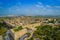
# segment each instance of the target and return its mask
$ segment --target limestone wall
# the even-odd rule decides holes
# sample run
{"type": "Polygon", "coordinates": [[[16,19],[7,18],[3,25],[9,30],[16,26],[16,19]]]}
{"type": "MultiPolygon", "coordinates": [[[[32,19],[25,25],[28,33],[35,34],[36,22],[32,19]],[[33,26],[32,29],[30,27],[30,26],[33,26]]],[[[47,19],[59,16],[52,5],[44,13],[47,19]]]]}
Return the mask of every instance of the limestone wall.
{"type": "Polygon", "coordinates": [[[15,39],[13,40],[19,40],[17,39],[23,36],[23,35],[27,33],[27,29],[23,29],[19,31],[15,32],[12,28],[10,31],[11,36],[15,39]]]}

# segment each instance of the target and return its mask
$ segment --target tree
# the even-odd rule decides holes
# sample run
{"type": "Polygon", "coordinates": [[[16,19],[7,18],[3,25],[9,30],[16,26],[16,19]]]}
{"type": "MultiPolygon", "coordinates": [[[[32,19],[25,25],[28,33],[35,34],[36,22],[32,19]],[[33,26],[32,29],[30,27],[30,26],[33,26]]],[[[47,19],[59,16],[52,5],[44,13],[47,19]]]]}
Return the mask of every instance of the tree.
{"type": "Polygon", "coordinates": [[[34,36],[40,39],[41,40],[60,40],[60,33],[59,29],[60,31],[60,26],[56,27],[48,26],[50,25],[46,25],[44,26],[38,26],[37,30],[34,32],[34,36]]]}

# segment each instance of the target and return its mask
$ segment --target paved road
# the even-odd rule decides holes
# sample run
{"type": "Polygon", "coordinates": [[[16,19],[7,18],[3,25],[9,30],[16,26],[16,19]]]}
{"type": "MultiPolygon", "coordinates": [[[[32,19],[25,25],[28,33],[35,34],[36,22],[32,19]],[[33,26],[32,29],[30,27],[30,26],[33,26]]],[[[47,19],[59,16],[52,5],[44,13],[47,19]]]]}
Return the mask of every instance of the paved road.
{"type": "Polygon", "coordinates": [[[28,35],[26,34],[20,38],[20,40],[24,40],[28,35]]]}

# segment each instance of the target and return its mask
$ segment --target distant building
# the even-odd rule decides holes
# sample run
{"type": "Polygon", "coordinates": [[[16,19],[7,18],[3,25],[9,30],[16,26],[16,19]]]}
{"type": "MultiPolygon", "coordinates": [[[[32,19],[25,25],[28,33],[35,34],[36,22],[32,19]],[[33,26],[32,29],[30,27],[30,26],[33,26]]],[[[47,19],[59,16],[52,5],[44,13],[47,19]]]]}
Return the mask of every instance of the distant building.
{"type": "Polygon", "coordinates": [[[55,26],[55,24],[52,23],[50,23],[52,21],[52,22],[55,22],[57,20],[52,18],[32,18],[32,17],[27,17],[27,16],[25,16],[24,17],[23,16],[19,18],[14,18],[14,19],[6,20],[6,21],[4,21],[5,24],[8,25],[8,27],[12,27],[13,29],[11,29],[9,30],[9,34],[8,34],[13,40],[17,40],[21,38],[25,38],[21,36],[24,36],[26,33],[28,33],[28,30],[30,30],[31,31],[32,30],[32,31],[35,31],[36,30],[36,27],[43,25],[44,26],[44,25],[52,25],[52,26],[55,26]],[[19,26],[22,26],[23,29],[20,30],[18,29],[17,30],[19,30],[19,31],[15,31],[14,29],[19,27],[19,26]],[[27,29],[29,29],[27,30],[27,29]],[[49,22],[49,23],[48,22],[49,22]]]}
{"type": "Polygon", "coordinates": [[[7,21],[2,22],[7,25],[7,26],[11,28],[15,28],[16,26],[12,24],[7,21]]]}

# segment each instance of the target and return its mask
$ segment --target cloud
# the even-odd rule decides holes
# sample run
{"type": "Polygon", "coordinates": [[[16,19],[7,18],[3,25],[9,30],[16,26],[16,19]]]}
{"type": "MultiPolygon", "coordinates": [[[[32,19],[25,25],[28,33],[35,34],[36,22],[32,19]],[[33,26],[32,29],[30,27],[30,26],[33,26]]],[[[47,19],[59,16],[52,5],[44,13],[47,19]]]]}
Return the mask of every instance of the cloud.
{"type": "Polygon", "coordinates": [[[37,4],[42,5],[42,3],[41,2],[37,2],[37,4]]]}
{"type": "Polygon", "coordinates": [[[46,8],[51,8],[51,6],[49,5],[43,5],[43,3],[39,2],[37,2],[36,7],[40,7],[45,9],[46,8]]]}
{"type": "Polygon", "coordinates": [[[57,9],[56,8],[59,8],[59,6],[54,6],[55,8],[53,8],[53,6],[50,6],[50,5],[43,5],[41,2],[38,2],[37,4],[34,4],[34,5],[23,5],[22,7],[21,3],[18,3],[17,4],[6,9],[6,11],[5,12],[7,12],[12,15],[14,14],[14,15],[21,15],[21,14],[24,14],[24,15],[56,15],[57,12],[57,16],[60,13],[60,11],[57,9]],[[54,10],[55,9],[55,10],[54,10]]]}
{"type": "Polygon", "coordinates": [[[60,6],[53,6],[56,8],[60,8],[60,6]]]}
{"type": "Polygon", "coordinates": [[[58,15],[60,14],[60,9],[56,9],[59,8],[60,8],[60,6],[56,6],[44,5],[40,2],[39,3],[41,4],[37,4],[35,5],[39,10],[37,11],[41,11],[39,13],[43,15],[58,15]],[[54,7],[55,7],[55,8],[54,9],[54,7]],[[56,13],[57,13],[58,14],[56,14],[56,13]]]}
{"type": "Polygon", "coordinates": [[[20,12],[20,8],[17,6],[13,6],[7,9],[9,13],[14,14],[16,14],[20,12]]]}
{"type": "Polygon", "coordinates": [[[51,6],[50,5],[46,5],[47,8],[51,8],[51,6]]]}

